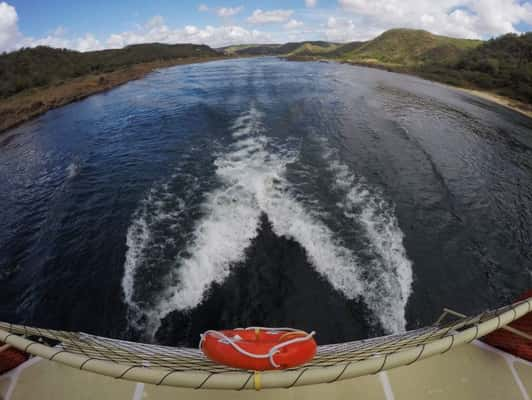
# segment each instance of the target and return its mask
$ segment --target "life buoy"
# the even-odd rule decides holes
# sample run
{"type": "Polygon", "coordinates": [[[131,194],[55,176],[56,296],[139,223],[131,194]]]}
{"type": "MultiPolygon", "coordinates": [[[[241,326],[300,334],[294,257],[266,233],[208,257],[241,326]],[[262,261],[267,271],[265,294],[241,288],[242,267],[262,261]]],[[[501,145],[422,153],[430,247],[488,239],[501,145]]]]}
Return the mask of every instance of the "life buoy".
{"type": "Polygon", "coordinates": [[[210,330],[200,335],[200,350],[211,360],[218,363],[241,369],[260,371],[290,368],[303,364],[311,360],[316,353],[317,345],[313,337],[315,332],[308,333],[300,330],[285,328],[273,328],[252,327],[248,328],[218,331],[210,330]]]}

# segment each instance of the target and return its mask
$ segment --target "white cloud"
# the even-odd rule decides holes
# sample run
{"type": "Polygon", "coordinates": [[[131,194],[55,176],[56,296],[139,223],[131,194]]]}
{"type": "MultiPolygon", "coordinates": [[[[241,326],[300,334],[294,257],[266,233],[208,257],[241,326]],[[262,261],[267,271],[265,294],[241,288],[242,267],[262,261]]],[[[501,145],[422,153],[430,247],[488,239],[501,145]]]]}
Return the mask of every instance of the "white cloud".
{"type": "Polygon", "coordinates": [[[83,37],[78,39],[77,38],[76,49],[83,52],[101,49],[102,47],[99,41],[91,34],[87,34],[83,37]]]}
{"type": "Polygon", "coordinates": [[[366,26],[377,27],[383,30],[395,27],[403,27],[422,28],[435,33],[470,38],[482,38],[494,36],[510,32],[516,32],[516,25],[521,22],[532,23],[532,7],[530,3],[517,0],[440,0],[436,1],[425,0],[340,0],[338,2],[341,8],[352,13],[354,18],[358,18],[360,23],[366,26]]]}
{"type": "Polygon", "coordinates": [[[173,44],[174,43],[188,43],[205,44],[216,47],[239,43],[261,43],[271,41],[270,35],[256,30],[249,30],[239,26],[222,26],[218,27],[208,26],[201,28],[191,25],[186,26],[182,29],[175,29],[168,27],[162,18],[155,20],[152,18],[147,24],[134,31],[128,31],[111,35],[106,42],[108,48],[120,48],[130,44],[156,42],[173,44]]]}
{"type": "Polygon", "coordinates": [[[15,7],[10,5],[5,2],[0,2],[0,51],[7,51],[15,49],[17,47],[16,45],[20,38],[20,34],[18,28],[18,16],[15,7]]]}
{"type": "MultiPolygon", "coordinates": [[[[41,45],[87,51],[111,47],[117,48],[136,43],[156,42],[169,43],[200,43],[216,47],[238,43],[261,43],[275,41],[322,39],[340,42],[366,40],[373,38],[387,29],[398,27],[421,28],[439,34],[471,38],[486,38],[510,32],[517,32],[519,23],[532,24],[532,0],[414,0],[338,0],[339,10],[332,8],[328,11],[313,9],[317,4],[317,0],[305,0],[305,4],[309,9],[299,10],[298,19],[293,17],[294,11],[289,9],[262,10],[257,8],[246,20],[252,24],[283,24],[284,29],[268,33],[235,25],[199,27],[191,24],[178,28],[168,26],[162,16],[154,16],[143,25],[128,31],[115,33],[104,38],[98,38],[90,33],[77,37],[69,35],[68,30],[60,26],[40,38],[26,37],[19,32],[17,9],[5,1],[0,0],[0,52],[41,45]]],[[[204,4],[199,4],[197,10],[215,14],[223,18],[229,18],[242,12],[243,6],[210,8],[204,4]]]]}
{"type": "Polygon", "coordinates": [[[285,29],[292,30],[300,28],[304,25],[303,22],[299,21],[295,19],[292,19],[289,21],[284,25],[285,29]]]}
{"type": "Polygon", "coordinates": [[[216,14],[220,17],[230,17],[236,15],[242,11],[243,7],[239,6],[240,7],[221,7],[216,10],[216,14]]]}
{"type": "Polygon", "coordinates": [[[164,19],[162,16],[158,15],[156,16],[154,16],[148,20],[146,24],[146,28],[151,29],[155,29],[159,27],[164,25],[164,19]]]}
{"type": "Polygon", "coordinates": [[[102,44],[97,40],[93,34],[87,33],[82,37],[71,39],[64,37],[62,31],[58,32],[54,32],[48,36],[36,39],[29,37],[22,38],[17,44],[17,47],[26,47],[47,46],[57,48],[66,48],[84,52],[87,51],[99,50],[103,48],[102,44]]]}
{"type": "Polygon", "coordinates": [[[365,41],[373,38],[379,35],[383,31],[378,28],[369,27],[363,24],[358,25],[351,19],[345,18],[329,17],[323,33],[327,41],[336,42],[365,41]]]}
{"type": "Polygon", "coordinates": [[[99,41],[92,34],[88,33],[82,37],[69,39],[65,37],[66,29],[61,26],[50,32],[47,36],[36,39],[31,37],[25,37],[19,32],[18,25],[18,16],[15,8],[5,2],[0,2],[0,51],[9,51],[24,47],[47,46],[59,48],[68,48],[81,51],[87,51],[101,49],[102,47],[99,41]]]}
{"type": "Polygon", "coordinates": [[[280,23],[287,21],[293,13],[293,10],[289,10],[279,9],[268,11],[264,11],[260,9],[256,9],[248,19],[248,22],[255,24],[280,23]]]}
{"type": "Polygon", "coordinates": [[[57,28],[53,30],[51,34],[54,36],[63,36],[67,33],[67,29],[62,26],[58,26],[57,28]]]}

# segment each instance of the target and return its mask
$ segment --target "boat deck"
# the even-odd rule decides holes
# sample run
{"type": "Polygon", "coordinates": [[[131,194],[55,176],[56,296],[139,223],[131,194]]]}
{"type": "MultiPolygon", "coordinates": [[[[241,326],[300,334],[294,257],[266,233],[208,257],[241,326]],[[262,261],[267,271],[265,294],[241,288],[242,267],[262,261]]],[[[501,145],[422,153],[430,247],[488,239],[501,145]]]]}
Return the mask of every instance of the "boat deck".
{"type": "Polygon", "coordinates": [[[468,345],[461,346],[443,355],[429,358],[407,366],[374,375],[334,383],[285,389],[277,389],[257,391],[223,391],[183,389],[145,384],[119,380],[76,369],[36,357],[31,359],[16,369],[0,377],[0,400],[117,399],[139,400],[190,399],[232,399],[361,399],[370,400],[463,399],[532,400],[532,363],[503,352],[478,341],[468,345]]]}

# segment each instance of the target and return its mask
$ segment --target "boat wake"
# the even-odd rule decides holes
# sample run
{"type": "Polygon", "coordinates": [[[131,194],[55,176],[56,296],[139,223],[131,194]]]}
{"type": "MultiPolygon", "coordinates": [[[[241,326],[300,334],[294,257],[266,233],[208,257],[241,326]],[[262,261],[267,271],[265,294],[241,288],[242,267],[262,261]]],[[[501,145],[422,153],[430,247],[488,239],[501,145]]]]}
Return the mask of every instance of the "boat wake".
{"type": "Polygon", "coordinates": [[[341,193],[341,200],[337,204],[347,221],[351,220],[355,224],[360,225],[364,234],[364,247],[369,256],[363,265],[365,281],[364,298],[367,305],[378,317],[382,326],[386,331],[394,333],[404,331],[406,327],[405,310],[411,293],[412,277],[412,263],[408,258],[403,243],[404,235],[399,226],[393,207],[384,198],[378,189],[368,184],[363,177],[358,177],[349,170],[348,166],[340,161],[334,149],[326,148],[323,154],[329,169],[333,174],[334,178],[333,187],[341,193]]]}
{"type": "Polygon", "coordinates": [[[186,237],[182,250],[168,249],[176,243],[157,242],[156,250],[152,248],[154,235],[163,225],[176,235],[180,235],[180,218],[190,201],[177,201],[169,191],[153,189],[137,210],[127,235],[127,249],[123,282],[124,298],[135,316],[130,321],[153,338],[165,316],[174,311],[190,310],[199,305],[213,283],[221,284],[231,274],[231,266],[245,258],[245,251],[257,233],[261,214],[266,213],[276,235],[289,237],[297,241],[304,248],[313,267],[339,291],[349,299],[362,298],[387,332],[403,331],[406,323],[404,309],[409,296],[412,277],[411,264],[402,245],[403,236],[391,207],[382,198],[378,193],[350,172],[347,166],[341,163],[331,149],[324,156],[335,179],[332,183],[334,190],[343,192],[343,200],[337,206],[342,208],[346,225],[355,222],[363,224],[369,248],[373,256],[370,263],[362,262],[355,252],[347,247],[317,214],[308,209],[303,202],[297,199],[286,176],[287,167],[298,160],[298,153],[289,146],[266,136],[262,123],[263,114],[253,107],[238,118],[231,127],[233,142],[225,152],[221,152],[214,161],[215,175],[218,185],[204,195],[200,216],[186,237]],[[167,261],[169,253],[175,255],[164,275],[144,275],[148,279],[158,279],[161,283],[156,296],[147,301],[138,299],[136,281],[140,272],[156,264],[157,252],[167,261]],[[165,210],[171,202],[174,211],[165,210]]]}

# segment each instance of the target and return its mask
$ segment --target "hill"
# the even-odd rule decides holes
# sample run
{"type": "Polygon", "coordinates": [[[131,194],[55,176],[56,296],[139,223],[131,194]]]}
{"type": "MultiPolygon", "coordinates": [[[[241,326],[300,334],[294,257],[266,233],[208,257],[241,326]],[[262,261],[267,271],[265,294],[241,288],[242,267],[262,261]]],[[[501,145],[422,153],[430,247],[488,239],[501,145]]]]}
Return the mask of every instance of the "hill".
{"type": "Polygon", "coordinates": [[[232,46],[222,50],[227,54],[239,56],[250,55],[263,55],[284,56],[292,59],[317,58],[326,58],[366,64],[377,64],[381,66],[396,67],[410,67],[433,62],[437,60],[444,63],[452,63],[458,61],[463,52],[481,45],[483,41],[475,40],[461,39],[435,35],[423,30],[401,29],[392,29],[369,41],[363,42],[352,42],[343,44],[320,41],[293,42],[284,44],[232,46]]]}
{"type": "Polygon", "coordinates": [[[34,48],[27,48],[0,56],[0,98],[4,98],[28,89],[40,87],[91,74],[107,73],[122,68],[146,62],[163,61],[193,58],[217,57],[221,54],[207,46],[201,45],[183,44],[171,45],[155,43],[128,46],[122,49],[97,51],[84,53],[63,49],[58,49],[42,46],[34,48]]]}
{"type": "Polygon", "coordinates": [[[326,59],[388,69],[393,71],[412,73],[428,79],[471,89],[486,90],[532,105],[532,32],[520,35],[510,34],[486,41],[453,38],[433,34],[423,30],[401,29],[392,29],[367,42],[353,42],[342,45],[330,45],[331,51],[323,51],[323,46],[318,52],[308,48],[304,51],[299,50],[302,46],[293,49],[286,55],[289,60],[307,60],[326,59]]]}
{"type": "Polygon", "coordinates": [[[222,53],[214,50],[207,46],[187,44],[168,45],[155,43],[129,46],[122,49],[81,53],[75,51],[45,47],[28,48],[6,54],[0,55],[0,132],[4,131],[50,110],[112,88],[132,80],[141,78],[155,69],[180,64],[205,61],[224,57],[222,53]]]}
{"type": "Polygon", "coordinates": [[[306,41],[304,42],[291,42],[283,44],[258,44],[244,45],[230,46],[220,49],[222,51],[227,55],[244,56],[261,55],[268,56],[281,56],[300,55],[311,56],[328,53],[340,46],[339,44],[322,41],[306,41]]]}
{"type": "Polygon", "coordinates": [[[218,49],[217,50],[229,56],[252,56],[271,55],[276,54],[277,50],[282,45],[278,44],[249,44],[245,45],[238,45],[228,46],[218,49]]]}
{"type": "Polygon", "coordinates": [[[306,55],[310,56],[315,55],[326,54],[332,51],[338,47],[338,44],[329,42],[321,41],[308,41],[304,42],[300,42],[288,43],[282,46],[278,50],[278,55],[296,55],[301,56],[306,55]]]}
{"type": "Polygon", "coordinates": [[[439,60],[444,63],[449,63],[454,61],[459,57],[462,52],[477,47],[483,43],[478,40],[473,40],[452,38],[443,36],[435,35],[423,30],[399,29],[393,29],[385,32],[376,38],[365,43],[348,52],[341,54],[341,58],[353,61],[368,62],[377,62],[381,64],[386,64],[394,66],[412,66],[426,63],[435,60],[439,60]]]}

